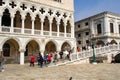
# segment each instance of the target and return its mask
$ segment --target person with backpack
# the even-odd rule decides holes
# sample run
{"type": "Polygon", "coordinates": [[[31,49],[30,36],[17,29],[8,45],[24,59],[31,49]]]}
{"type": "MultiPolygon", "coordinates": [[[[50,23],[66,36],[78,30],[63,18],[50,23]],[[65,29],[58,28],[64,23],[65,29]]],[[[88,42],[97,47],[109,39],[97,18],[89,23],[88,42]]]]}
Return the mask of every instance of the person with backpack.
{"type": "Polygon", "coordinates": [[[38,66],[40,65],[39,62],[40,56],[38,54],[37,58],[38,66]]]}
{"type": "Polygon", "coordinates": [[[43,67],[43,63],[44,61],[42,55],[40,55],[39,58],[39,62],[41,69],[43,67]]]}

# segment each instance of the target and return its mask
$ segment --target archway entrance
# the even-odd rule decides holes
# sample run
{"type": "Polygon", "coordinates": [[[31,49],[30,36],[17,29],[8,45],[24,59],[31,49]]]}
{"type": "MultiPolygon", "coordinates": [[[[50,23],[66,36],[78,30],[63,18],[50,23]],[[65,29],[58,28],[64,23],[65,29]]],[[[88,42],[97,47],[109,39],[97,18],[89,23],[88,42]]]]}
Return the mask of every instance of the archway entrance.
{"type": "Polygon", "coordinates": [[[116,63],[120,63],[120,53],[115,56],[115,61],[116,63]]]}
{"type": "Polygon", "coordinates": [[[65,42],[64,42],[61,48],[61,51],[66,51],[64,50],[70,51],[71,49],[71,47],[69,43],[65,42]]]}
{"type": "Polygon", "coordinates": [[[7,40],[4,44],[3,46],[3,50],[2,54],[5,58],[5,60],[6,58],[5,63],[11,64],[9,63],[19,63],[19,55],[20,57],[19,52],[19,46],[17,42],[13,39],[9,39],[11,40],[7,40]]]}
{"type": "Polygon", "coordinates": [[[109,43],[112,44],[116,44],[118,43],[114,40],[113,40],[109,43]]]}
{"type": "Polygon", "coordinates": [[[96,43],[97,46],[104,46],[105,44],[102,40],[98,40],[96,43]]]}
{"type": "Polygon", "coordinates": [[[45,53],[43,54],[52,53],[56,51],[56,45],[51,41],[47,43],[45,47],[45,53]]]}
{"type": "Polygon", "coordinates": [[[33,40],[29,42],[26,46],[26,50],[24,55],[25,57],[25,62],[29,62],[29,59],[32,54],[33,56],[37,57],[39,53],[39,46],[37,42],[33,40]]]}

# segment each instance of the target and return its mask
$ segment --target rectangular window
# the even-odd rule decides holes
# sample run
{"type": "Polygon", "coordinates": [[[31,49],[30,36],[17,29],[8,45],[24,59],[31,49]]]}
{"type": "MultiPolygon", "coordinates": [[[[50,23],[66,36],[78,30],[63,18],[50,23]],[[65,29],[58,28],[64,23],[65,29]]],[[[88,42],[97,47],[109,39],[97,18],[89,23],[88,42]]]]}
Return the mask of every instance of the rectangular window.
{"type": "Polygon", "coordinates": [[[110,32],[113,33],[114,33],[113,23],[110,23],[110,32]]]}
{"type": "Polygon", "coordinates": [[[80,28],[80,25],[78,25],[78,28],[80,28]]]}
{"type": "Polygon", "coordinates": [[[87,35],[89,35],[89,32],[84,33],[87,35]]]}
{"type": "Polygon", "coordinates": [[[78,44],[81,44],[81,41],[78,41],[78,44]]]}
{"type": "Polygon", "coordinates": [[[102,33],[101,28],[101,24],[97,24],[97,33],[100,34],[102,33]]]}
{"type": "Polygon", "coordinates": [[[119,26],[119,35],[120,33],[120,24],[119,26]]]}
{"type": "Polygon", "coordinates": [[[88,22],[87,23],[86,21],[85,26],[88,26],[88,22]]]}
{"type": "Polygon", "coordinates": [[[81,37],[81,34],[78,34],[78,37],[81,37]]]}
{"type": "Polygon", "coordinates": [[[86,44],[89,44],[89,40],[86,40],[86,44]]]}

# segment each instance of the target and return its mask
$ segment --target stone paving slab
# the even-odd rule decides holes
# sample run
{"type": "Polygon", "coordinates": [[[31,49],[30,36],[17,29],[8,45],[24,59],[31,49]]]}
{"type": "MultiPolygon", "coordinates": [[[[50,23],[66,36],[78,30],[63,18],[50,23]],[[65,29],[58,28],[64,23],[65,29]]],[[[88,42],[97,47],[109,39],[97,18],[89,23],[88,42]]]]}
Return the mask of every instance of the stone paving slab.
{"type": "Polygon", "coordinates": [[[22,65],[16,64],[8,64],[3,67],[5,67],[5,71],[4,72],[0,72],[0,80],[69,80],[70,77],[74,78],[71,80],[120,80],[120,64],[99,64],[95,65],[91,64],[79,64],[63,66],[53,67],[46,67],[40,68],[39,66],[35,65],[35,67],[29,67],[29,64],[22,65]]]}

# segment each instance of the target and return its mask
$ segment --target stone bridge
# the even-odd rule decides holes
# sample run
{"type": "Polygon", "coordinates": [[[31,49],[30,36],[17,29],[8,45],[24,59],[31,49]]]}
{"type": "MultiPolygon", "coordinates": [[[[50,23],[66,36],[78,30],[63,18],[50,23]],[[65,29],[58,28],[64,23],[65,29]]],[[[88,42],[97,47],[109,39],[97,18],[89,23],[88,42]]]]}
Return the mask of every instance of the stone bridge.
{"type": "MultiPolygon", "coordinates": [[[[120,45],[110,45],[106,46],[97,48],[94,49],[94,51],[96,58],[102,57],[103,58],[103,62],[110,63],[111,63],[112,57],[112,53],[114,55],[116,62],[119,62],[120,64],[120,45]]],[[[71,59],[71,61],[67,61],[59,63],[58,63],[55,65],[54,66],[64,65],[71,64],[86,63],[90,63],[90,58],[92,58],[93,54],[93,49],[88,50],[75,53],[73,53],[70,55],[71,59]]]]}

